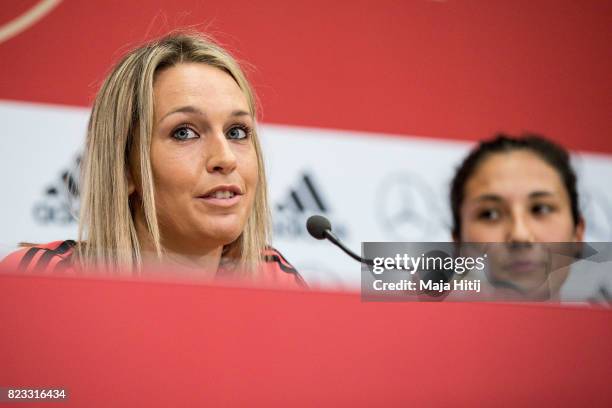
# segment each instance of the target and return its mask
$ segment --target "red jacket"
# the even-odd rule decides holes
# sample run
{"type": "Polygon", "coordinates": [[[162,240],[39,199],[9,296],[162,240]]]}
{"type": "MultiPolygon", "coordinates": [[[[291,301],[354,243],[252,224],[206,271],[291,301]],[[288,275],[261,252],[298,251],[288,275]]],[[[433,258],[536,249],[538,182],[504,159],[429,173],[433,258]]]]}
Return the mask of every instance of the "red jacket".
{"type": "MultiPolygon", "coordinates": [[[[33,272],[47,274],[65,274],[76,275],[72,258],[76,242],[71,240],[55,241],[51,243],[22,248],[6,256],[0,263],[0,270],[6,272],[33,272]]],[[[264,263],[260,266],[257,282],[266,285],[279,286],[285,288],[304,288],[308,286],[293,266],[274,248],[268,247],[264,253],[264,263]]]]}

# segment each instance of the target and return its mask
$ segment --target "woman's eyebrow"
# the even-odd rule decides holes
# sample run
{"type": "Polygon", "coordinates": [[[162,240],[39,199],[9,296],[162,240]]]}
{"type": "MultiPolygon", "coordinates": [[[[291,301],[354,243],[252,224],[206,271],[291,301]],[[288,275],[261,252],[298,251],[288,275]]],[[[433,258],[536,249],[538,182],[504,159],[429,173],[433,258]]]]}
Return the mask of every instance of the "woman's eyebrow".
{"type": "Polygon", "coordinates": [[[230,116],[235,117],[246,116],[250,116],[250,113],[246,111],[240,110],[236,110],[232,112],[230,116]]]}
{"type": "MultiPolygon", "coordinates": [[[[193,106],[189,105],[174,109],[167,113],[159,120],[158,124],[162,122],[165,118],[173,114],[178,113],[192,113],[197,114],[203,116],[207,116],[204,112],[193,106]]],[[[230,116],[233,117],[250,116],[249,112],[241,110],[236,110],[231,112],[230,116]]]]}
{"type": "Polygon", "coordinates": [[[167,113],[159,120],[158,124],[162,122],[165,118],[173,114],[178,113],[192,113],[204,116],[206,114],[199,109],[193,106],[187,105],[189,106],[185,106],[174,109],[167,113]]]}
{"type": "Polygon", "coordinates": [[[529,197],[530,199],[548,197],[553,197],[555,194],[553,192],[547,191],[535,191],[531,193],[530,192],[529,197]]]}
{"type": "Polygon", "coordinates": [[[476,197],[474,201],[479,202],[485,201],[489,201],[502,202],[503,200],[501,196],[494,194],[484,194],[477,197],[476,197]]]}

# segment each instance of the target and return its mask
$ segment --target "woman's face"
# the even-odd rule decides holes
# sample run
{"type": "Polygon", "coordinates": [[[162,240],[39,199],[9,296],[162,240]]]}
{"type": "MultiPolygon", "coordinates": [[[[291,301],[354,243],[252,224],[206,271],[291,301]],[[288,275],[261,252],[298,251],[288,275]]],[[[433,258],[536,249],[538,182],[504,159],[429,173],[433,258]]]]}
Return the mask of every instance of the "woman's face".
{"type": "Polygon", "coordinates": [[[155,201],[163,246],[184,253],[197,253],[202,250],[226,245],[237,239],[243,230],[252,209],[258,182],[258,165],[256,152],[252,141],[254,122],[245,96],[231,76],[219,69],[202,63],[182,63],[157,73],[154,85],[154,121],[151,145],[151,164],[153,172],[155,191],[155,201]]]}
{"type": "Polygon", "coordinates": [[[485,159],[476,169],[465,185],[464,200],[460,212],[462,222],[459,240],[463,242],[504,243],[497,245],[489,245],[489,276],[495,280],[509,283],[526,292],[537,290],[549,281],[551,271],[557,270],[562,265],[552,259],[551,254],[555,252],[555,246],[536,243],[578,242],[582,240],[584,227],[582,221],[576,227],[573,220],[569,195],[558,172],[534,153],[523,150],[506,153],[496,153],[485,159]]]}
{"type": "Polygon", "coordinates": [[[559,174],[556,170],[533,153],[528,151],[512,151],[514,152],[493,154],[482,162],[466,183],[464,193],[464,200],[460,212],[462,222],[460,242],[573,242],[582,240],[582,226],[575,227],[572,216],[570,199],[559,174]]]}

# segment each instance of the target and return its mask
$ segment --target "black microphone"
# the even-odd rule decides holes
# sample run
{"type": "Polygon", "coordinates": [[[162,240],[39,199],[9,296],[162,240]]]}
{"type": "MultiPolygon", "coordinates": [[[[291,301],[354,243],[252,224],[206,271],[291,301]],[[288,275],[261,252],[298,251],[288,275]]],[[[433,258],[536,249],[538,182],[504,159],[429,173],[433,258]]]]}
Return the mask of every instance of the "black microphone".
{"type": "MultiPolygon", "coordinates": [[[[434,268],[430,269],[425,269],[421,268],[415,272],[421,282],[434,282],[436,283],[441,281],[447,283],[451,281],[453,277],[453,269],[445,269],[441,263],[439,268],[437,268],[434,262],[434,268]]],[[[422,292],[430,297],[442,300],[453,290],[447,291],[429,290],[423,289],[422,292]]],[[[445,259],[451,255],[441,250],[432,250],[424,253],[424,258],[438,258],[445,259]]]]}
{"type": "Polygon", "coordinates": [[[326,217],[319,215],[313,215],[307,219],[306,227],[311,236],[319,240],[327,239],[338,247],[349,256],[359,262],[369,265],[374,265],[373,260],[365,259],[356,254],[346,247],[332,231],[331,223],[326,217]]]}

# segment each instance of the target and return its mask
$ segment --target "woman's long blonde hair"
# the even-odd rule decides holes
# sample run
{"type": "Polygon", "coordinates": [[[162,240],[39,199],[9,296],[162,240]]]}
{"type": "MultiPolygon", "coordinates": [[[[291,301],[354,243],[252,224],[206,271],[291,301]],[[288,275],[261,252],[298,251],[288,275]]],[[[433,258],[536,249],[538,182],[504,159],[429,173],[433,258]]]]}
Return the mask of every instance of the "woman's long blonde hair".
{"type": "MultiPolygon", "coordinates": [[[[156,211],[153,177],[150,158],[150,148],[154,114],[153,86],[156,73],[163,69],[185,62],[203,63],[221,69],[234,79],[246,97],[252,117],[257,118],[255,96],[240,66],[228,52],[202,34],[191,32],[177,32],[146,44],[128,53],[113,69],[104,82],[95,99],[88,127],[81,179],[82,189],[79,230],[78,260],[82,266],[101,265],[115,269],[129,267],[137,271],[142,264],[142,253],[135,227],[128,189],[129,156],[134,148],[139,152],[139,167],[141,172],[142,188],[141,200],[147,228],[158,258],[163,254],[156,211]]],[[[260,143],[255,129],[252,138],[257,157],[259,179],[253,207],[244,230],[238,239],[223,248],[224,257],[243,269],[250,270],[261,261],[262,253],[269,240],[269,211],[267,201],[267,186],[260,143]]]]}

